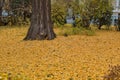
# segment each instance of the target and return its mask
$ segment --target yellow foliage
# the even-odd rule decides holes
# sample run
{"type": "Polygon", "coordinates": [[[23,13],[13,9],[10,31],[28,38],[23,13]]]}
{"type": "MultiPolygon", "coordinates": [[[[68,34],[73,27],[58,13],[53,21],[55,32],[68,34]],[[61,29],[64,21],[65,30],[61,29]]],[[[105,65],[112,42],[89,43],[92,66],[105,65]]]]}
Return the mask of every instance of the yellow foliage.
{"type": "MultiPolygon", "coordinates": [[[[31,80],[71,80],[69,79],[78,80],[102,80],[103,77],[109,68],[109,65],[113,65],[120,64],[120,34],[119,32],[107,31],[98,31],[96,36],[77,35],[65,37],[61,36],[58,36],[55,40],[49,41],[46,40],[42,41],[24,41],[22,40],[25,36],[27,32],[28,28],[29,27],[14,27],[10,28],[0,27],[0,73],[8,72],[17,74],[18,73],[22,73],[31,78],[31,80]]],[[[60,30],[55,29],[56,34],[60,30]]]]}

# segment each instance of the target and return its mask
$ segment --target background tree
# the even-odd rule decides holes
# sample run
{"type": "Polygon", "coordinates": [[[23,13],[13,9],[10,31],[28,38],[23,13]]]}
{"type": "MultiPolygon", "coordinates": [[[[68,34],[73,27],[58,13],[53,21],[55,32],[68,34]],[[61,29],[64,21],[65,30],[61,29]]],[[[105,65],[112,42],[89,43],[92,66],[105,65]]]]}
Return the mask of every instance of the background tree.
{"type": "Polygon", "coordinates": [[[30,0],[5,0],[5,5],[4,3],[3,10],[5,10],[7,13],[8,11],[9,17],[6,17],[6,19],[8,23],[12,23],[12,25],[17,25],[18,24],[19,25],[28,23],[30,21],[28,21],[31,15],[30,16],[31,12],[30,14],[31,7],[30,0]]]}
{"type": "Polygon", "coordinates": [[[2,23],[2,9],[4,4],[4,0],[0,0],[0,26],[2,23]]]}
{"type": "Polygon", "coordinates": [[[53,27],[51,19],[51,0],[32,0],[32,12],[31,25],[28,31],[27,36],[23,39],[26,40],[37,40],[35,39],[42,40],[46,39],[50,40],[55,38],[55,34],[53,30],[53,27]]]}
{"type": "Polygon", "coordinates": [[[95,24],[98,24],[98,29],[101,29],[101,26],[104,25],[110,26],[111,24],[111,20],[112,12],[113,8],[111,0],[98,0],[99,6],[98,5],[97,10],[95,14],[93,15],[95,15],[94,18],[95,22],[96,20],[95,24]]]}
{"type": "Polygon", "coordinates": [[[66,3],[63,2],[65,1],[58,0],[60,1],[55,1],[52,3],[52,7],[51,14],[52,20],[54,24],[57,24],[57,26],[65,24],[65,20],[66,12],[66,3]],[[62,5],[62,6],[61,7],[61,5],[62,5]]]}
{"type": "Polygon", "coordinates": [[[79,25],[87,28],[88,28],[91,22],[98,25],[99,30],[100,29],[102,25],[110,25],[111,21],[112,11],[112,7],[111,0],[88,0],[90,1],[86,0],[81,0],[79,5],[77,9],[76,9],[80,15],[82,17],[79,19],[79,23],[77,24],[81,24],[79,25]]]}
{"type": "Polygon", "coordinates": [[[74,0],[61,0],[57,1],[55,0],[51,0],[53,1],[52,4],[52,19],[53,23],[57,24],[57,26],[62,25],[64,25],[66,23],[66,19],[67,11],[69,5],[72,5],[73,1],[74,0]],[[61,5],[62,5],[62,6],[61,7],[61,5]]]}

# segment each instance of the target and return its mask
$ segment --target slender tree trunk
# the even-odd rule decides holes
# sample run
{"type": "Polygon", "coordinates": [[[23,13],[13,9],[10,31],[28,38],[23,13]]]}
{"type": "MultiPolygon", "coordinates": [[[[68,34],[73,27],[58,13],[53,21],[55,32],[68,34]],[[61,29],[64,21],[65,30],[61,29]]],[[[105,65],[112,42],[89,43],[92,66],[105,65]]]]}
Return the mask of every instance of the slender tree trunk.
{"type": "Polygon", "coordinates": [[[2,23],[2,7],[0,7],[0,23],[2,23]]]}
{"type": "Polygon", "coordinates": [[[32,12],[31,25],[28,31],[27,36],[23,39],[26,40],[37,40],[35,39],[42,40],[46,39],[50,40],[55,38],[55,33],[54,35],[53,27],[51,19],[51,0],[32,0],[32,12]]]}
{"type": "Polygon", "coordinates": [[[101,22],[98,26],[98,29],[101,30],[101,25],[102,27],[101,22]]]}
{"type": "Polygon", "coordinates": [[[2,25],[2,10],[3,4],[3,0],[0,0],[0,25],[2,25]]]}
{"type": "Polygon", "coordinates": [[[103,24],[102,23],[102,19],[100,19],[98,27],[98,28],[100,31],[103,24]]]}
{"type": "Polygon", "coordinates": [[[116,30],[120,31],[120,18],[118,18],[118,29],[116,30]]]}

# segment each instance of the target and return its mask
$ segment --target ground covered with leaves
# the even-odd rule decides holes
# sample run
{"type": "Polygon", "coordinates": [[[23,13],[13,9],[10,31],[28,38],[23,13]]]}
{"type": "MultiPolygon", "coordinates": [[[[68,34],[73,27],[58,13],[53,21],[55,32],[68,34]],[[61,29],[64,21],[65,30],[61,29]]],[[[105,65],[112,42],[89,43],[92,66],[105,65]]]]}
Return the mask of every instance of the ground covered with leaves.
{"type": "MultiPolygon", "coordinates": [[[[23,76],[21,77],[26,76],[31,80],[102,80],[104,75],[108,74],[108,70],[110,67],[110,65],[115,65],[120,64],[120,32],[110,31],[99,31],[95,33],[97,34],[93,36],[79,35],[75,35],[66,37],[62,36],[57,36],[57,38],[53,40],[49,41],[46,40],[42,41],[23,41],[22,39],[25,37],[28,27],[22,27],[16,28],[18,27],[10,28],[5,28],[1,27],[0,30],[0,78],[8,76],[4,74],[8,74],[12,76],[17,75],[18,79],[21,74],[23,76]]],[[[21,78],[19,80],[26,80],[28,79],[21,78]]],[[[17,80],[17,79],[13,79],[16,80],[17,80]]]]}

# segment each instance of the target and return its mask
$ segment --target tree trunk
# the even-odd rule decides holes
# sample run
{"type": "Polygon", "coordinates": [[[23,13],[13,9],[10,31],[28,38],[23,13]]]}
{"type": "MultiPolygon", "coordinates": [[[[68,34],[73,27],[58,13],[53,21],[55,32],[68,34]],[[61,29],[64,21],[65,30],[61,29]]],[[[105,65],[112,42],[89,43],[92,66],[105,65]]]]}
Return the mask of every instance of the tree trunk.
{"type": "Polygon", "coordinates": [[[32,12],[31,25],[28,31],[27,36],[23,39],[26,40],[42,40],[46,39],[51,40],[55,38],[55,34],[53,30],[53,27],[51,19],[51,0],[32,0],[32,12]]]}
{"type": "Polygon", "coordinates": [[[3,4],[3,0],[0,0],[0,25],[2,25],[2,10],[3,4]]]}
{"type": "Polygon", "coordinates": [[[98,28],[100,31],[103,24],[102,23],[102,19],[100,19],[98,27],[98,28]]]}
{"type": "Polygon", "coordinates": [[[101,30],[102,23],[101,25],[101,22],[98,26],[98,29],[101,30]]]}
{"type": "Polygon", "coordinates": [[[0,26],[2,23],[2,7],[0,7],[0,26]]]}

